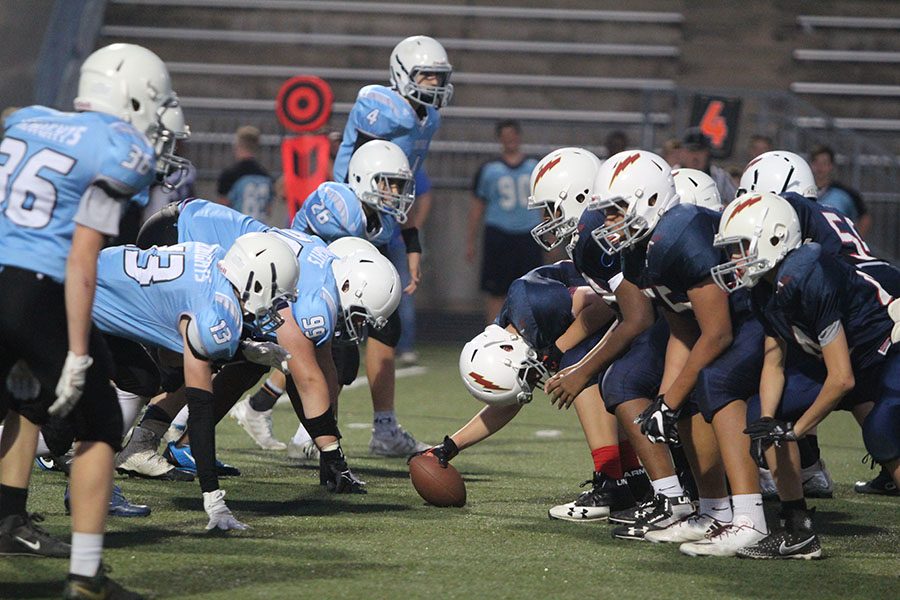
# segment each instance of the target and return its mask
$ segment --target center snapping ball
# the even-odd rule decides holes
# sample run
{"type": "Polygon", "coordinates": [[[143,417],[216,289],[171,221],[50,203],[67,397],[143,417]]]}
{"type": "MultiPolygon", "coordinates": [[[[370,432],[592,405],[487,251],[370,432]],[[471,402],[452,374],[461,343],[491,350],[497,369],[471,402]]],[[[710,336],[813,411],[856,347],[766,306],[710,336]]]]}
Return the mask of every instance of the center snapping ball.
{"type": "Polygon", "coordinates": [[[466,502],[466,490],[464,482],[458,471],[451,464],[445,468],[441,466],[437,458],[431,454],[422,454],[412,458],[409,463],[411,481],[415,489],[424,500],[433,505],[441,507],[463,507],[466,502]]]}

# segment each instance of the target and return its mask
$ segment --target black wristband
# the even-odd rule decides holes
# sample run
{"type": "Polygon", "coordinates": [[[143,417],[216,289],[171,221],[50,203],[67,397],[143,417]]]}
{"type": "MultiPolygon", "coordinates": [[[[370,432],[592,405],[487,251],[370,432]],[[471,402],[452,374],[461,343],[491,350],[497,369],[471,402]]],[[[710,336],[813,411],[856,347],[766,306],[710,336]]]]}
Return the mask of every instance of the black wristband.
{"type": "Polygon", "coordinates": [[[423,253],[418,234],[418,230],[415,226],[410,228],[402,229],[401,232],[406,248],[406,253],[423,253]]]}

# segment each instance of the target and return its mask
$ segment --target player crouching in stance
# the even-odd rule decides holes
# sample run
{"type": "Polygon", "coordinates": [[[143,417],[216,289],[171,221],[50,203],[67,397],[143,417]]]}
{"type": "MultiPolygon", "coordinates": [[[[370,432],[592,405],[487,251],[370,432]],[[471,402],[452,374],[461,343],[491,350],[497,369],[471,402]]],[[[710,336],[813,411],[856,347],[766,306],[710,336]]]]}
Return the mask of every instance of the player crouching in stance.
{"type": "MultiPolygon", "coordinates": [[[[555,372],[578,361],[604,337],[615,315],[602,299],[588,287],[568,260],[553,265],[538,268],[513,282],[497,320],[464,347],[460,357],[460,373],[466,387],[472,395],[488,405],[452,436],[447,436],[442,444],[428,450],[444,465],[463,450],[499,431],[531,400],[534,387],[540,387],[555,372]]],[[[602,419],[603,413],[596,410],[601,403],[598,385],[583,389],[575,403],[594,462],[595,474],[585,484],[593,484],[592,489],[581,494],[577,500],[550,508],[550,518],[582,522],[606,519],[611,510],[623,510],[634,505],[634,497],[623,475],[614,419],[602,419]]]]}
{"type": "Polygon", "coordinates": [[[225,492],[219,486],[215,462],[215,413],[212,378],[215,363],[233,358],[239,352],[262,362],[283,360],[288,355],[276,345],[242,340],[244,324],[253,335],[264,336],[276,330],[284,321],[278,312],[295,298],[299,272],[298,263],[290,246],[273,234],[251,233],[239,238],[226,253],[220,246],[192,243],[158,247],[142,250],[134,246],[113,247],[101,252],[98,264],[98,285],[93,314],[94,322],[105,333],[159,348],[161,361],[169,368],[182,369],[190,416],[188,422],[197,472],[209,521],[207,529],[246,529],[245,525],[233,516],[224,501],[225,492]]]}
{"type": "Polygon", "coordinates": [[[761,375],[758,417],[746,427],[752,441],[752,451],[760,461],[764,454],[774,473],[786,527],[737,552],[744,558],[818,558],[822,551],[803,497],[797,442],[835,409],[852,409],[858,417],[867,412],[861,426],[866,449],[900,484],[900,395],[895,387],[900,373],[900,354],[894,344],[900,339],[894,318],[900,317],[899,305],[883,288],[896,285],[898,272],[882,270],[882,282],[837,257],[825,253],[819,243],[804,243],[797,214],[786,200],[772,193],[748,193],[734,200],[725,210],[714,243],[726,249],[731,260],[711,270],[716,283],[729,294],[750,287],[752,309],[765,327],[765,357],[761,375]],[[811,378],[809,369],[799,370],[795,355],[800,350],[821,359],[825,368],[811,378]]]}

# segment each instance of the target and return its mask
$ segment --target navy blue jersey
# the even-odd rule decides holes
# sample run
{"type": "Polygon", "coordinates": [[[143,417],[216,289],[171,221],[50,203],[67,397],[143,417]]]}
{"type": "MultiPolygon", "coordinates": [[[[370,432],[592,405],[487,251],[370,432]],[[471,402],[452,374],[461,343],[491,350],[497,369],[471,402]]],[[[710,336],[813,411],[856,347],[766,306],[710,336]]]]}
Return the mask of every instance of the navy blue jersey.
{"type": "Polygon", "coordinates": [[[570,288],[584,284],[570,261],[561,262],[535,269],[511,283],[506,299],[495,323],[502,327],[512,324],[530,347],[540,352],[552,345],[568,328],[574,320],[572,313],[572,298],[570,288]]]}
{"type": "Polygon", "coordinates": [[[892,299],[874,279],[838,258],[828,255],[818,243],[808,243],[789,253],[777,268],[775,287],[763,280],[752,289],[752,305],[763,324],[768,335],[780,338],[799,347],[810,354],[821,356],[821,348],[831,342],[837,334],[839,324],[843,326],[846,335],[853,367],[856,372],[881,362],[890,347],[890,338],[893,322],[887,312],[887,305],[892,299]]]}
{"type": "MultiPolygon", "coordinates": [[[[661,307],[665,310],[678,313],[693,311],[686,292],[710,277],[710,269],[729,260],[723,249],[713,246],[713,239],[718,230],[721,213],[693,205],[682,204],[674,207],[662,216],[648,241],[625,250],[622,254],[622,267],[624,277],[639,287],[661,307]]],[[[749,305],[746,291],[739,290],[728,297],[733,317],[749,314],[749,305]]]]}
{"type": "Polygon", "coordinates": [[[593,230],[603,225],[605,217],[604,211],[586,210],[582,215],[577,226],[577,240],[571,252],[572,259],[576,268],[581,274],[589,286],[597,293],[602,296],[607,303],[615,307],[615,299],[614,292],[623,278],[621,260],[619,256],[611,256],[605,253],[595,241],[591,234],[593,230]]]}
{"type": "Polygon", "coordinates": [[[840,256],[852,265],[863,265],[874,262],[882,263],[881,259],[876,258],[857,232],[852,222],[845,216],[834,209],[811,200],[796,193],[788,192],[781,196],[791,204],[798,216],[804,242],[812,241],[820,244],[825,253],[834,256],[840,256]]]}

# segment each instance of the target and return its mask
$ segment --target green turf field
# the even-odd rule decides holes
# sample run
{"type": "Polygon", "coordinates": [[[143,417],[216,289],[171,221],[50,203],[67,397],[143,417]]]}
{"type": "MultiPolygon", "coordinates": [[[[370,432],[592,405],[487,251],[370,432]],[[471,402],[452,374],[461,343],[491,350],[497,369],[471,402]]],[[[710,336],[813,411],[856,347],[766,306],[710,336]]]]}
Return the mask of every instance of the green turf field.
{"type": "MultiPolygon", "coordinates": [[[[548,520],[548,506],[572,499],[593,468],[574,411],[559,413],[540,395],[501,433],[453,460],[467,481],[468,505],[461,509],[439,509],[424,504],[410,485],[404,460],[368,458],[367,449],[371,408],[366,388],[347,391],[341,398],[341,423],[350,466],[370,485],[367,496],[333,496],[320,489],[315,468],[289,466],[283,454],[258,450],[234,421],[226,418],[217,431],[220,457],[244,470],[242,477],[222,481],[230,508],[253,529],[239,534],[212,536],[202,533],[206,521],[197,483],[162,483],[117,478],[129,499],[152,505],[153,515],[145,520],[110,520],[105,561],[113,567],[113,577],[130,588],[162,598],[670,598],[900,598],[900,499],[856,495],[851,483],[874,474],[859,462],[864,453],[858,428],[847,414],[832,415],[820,430],[820,444],[836,483],[835,499],[811,501],[817,508],[817,525],[827,556],[826,560],[777,562],[685,557],[673,546],[613,540],[605,523],[582,524],[548,520]],[[537,437],[539,430],[558,430],[558,438],[537,437]]],[[[467,395],[458,377],[456,348],[425,348],[421,355],[428,374],[399,380],[397,406],[402,423],[420,439],[434,443],[463,424],[481,406],[467,395]]],[[[0,598],[58,597],[68,563],[60,560],[16,558],[0,560],[0,598]]],[[[62,504],[64,479],[59,473],[35,473],[29,509],[47,515],[46,528],[62,537],[69,530],[62,504]]],[[[277,408],[276,433],[284,441],[293,433],[296,421],[288,407],[277,408]]]]}

